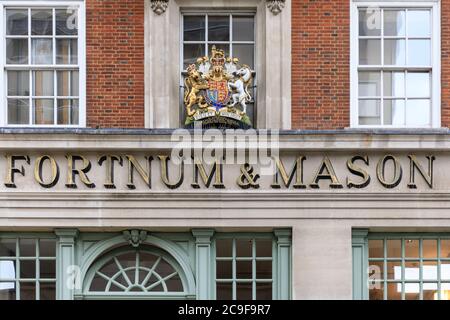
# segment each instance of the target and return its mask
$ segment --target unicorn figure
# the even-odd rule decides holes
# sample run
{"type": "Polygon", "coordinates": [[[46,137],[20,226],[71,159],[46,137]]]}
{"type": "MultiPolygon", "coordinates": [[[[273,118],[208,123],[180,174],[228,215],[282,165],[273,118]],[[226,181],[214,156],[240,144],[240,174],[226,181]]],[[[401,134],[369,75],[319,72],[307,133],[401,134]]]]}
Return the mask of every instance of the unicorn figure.
{"type": "Polygon", "coordinates": [[[235,82],[229,82],[228,85],[229,89],[233,92],[232,97],[233,102],[230,107],[235,107],[239,103],[242,109],[242,115],[246,114],[247,103],[251,101],[252,97],[248,91],[248,88],[251,82],[252,78],[252,72],[248,66],[244,65],[242,68],[234,72],[235,77],[238,78],[235,82]]]}

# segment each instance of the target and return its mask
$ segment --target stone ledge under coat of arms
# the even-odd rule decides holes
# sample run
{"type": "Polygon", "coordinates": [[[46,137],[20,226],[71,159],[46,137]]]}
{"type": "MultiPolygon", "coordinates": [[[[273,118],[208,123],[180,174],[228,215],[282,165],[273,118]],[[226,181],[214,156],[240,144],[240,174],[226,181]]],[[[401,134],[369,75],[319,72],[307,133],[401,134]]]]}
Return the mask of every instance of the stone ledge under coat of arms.
{"type": "Polygon", "coordinates": [[[195,64],[190,65],[187,69],[187,75],[184,82],[184,103],[186,110],[186,120],[185,125],[189,127],[193,126],[194,122],[201,121],[204,127],[230,128],[248,128],[252,125],[247,113],[247,104],[252,102],[253,98],[249,92],[252,84],[253,78],[252,72],[249,66],[239,63],[238,59],[227,58],[224,51],[213,47],[211,57],[205,57],[199,58],[195,64]]]}

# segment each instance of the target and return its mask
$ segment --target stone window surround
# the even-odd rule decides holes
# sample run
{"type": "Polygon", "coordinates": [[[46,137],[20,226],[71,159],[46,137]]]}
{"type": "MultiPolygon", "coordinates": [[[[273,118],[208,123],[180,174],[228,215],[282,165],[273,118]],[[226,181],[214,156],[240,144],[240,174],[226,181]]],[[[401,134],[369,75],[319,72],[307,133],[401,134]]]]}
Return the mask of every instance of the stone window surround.
{"type": "Polygon", "coordinates": [[[261,0],[230,0],[226,1],[216,0],[211,1],[201,0],[168,0],[166,11],[153,9],[151,0],[145,0],[145,128],[177,128],[181,126],[180,117],[180,95],[182,91],[180,87],[180,80],[181,68],[180,64],[181,44],[181,11],[186,10],[195,11],[195,8],[205,12],[205,3],[212,10],[223,9],[227,10],[252,9],[256,11],[256,54],[255,58],[256,82],[258,86],[257,101],[257,116],[256,127],[260,129],[291,129],[291,1],[285,1],[281,12],[270,8],[271,1],[261,0]]]}

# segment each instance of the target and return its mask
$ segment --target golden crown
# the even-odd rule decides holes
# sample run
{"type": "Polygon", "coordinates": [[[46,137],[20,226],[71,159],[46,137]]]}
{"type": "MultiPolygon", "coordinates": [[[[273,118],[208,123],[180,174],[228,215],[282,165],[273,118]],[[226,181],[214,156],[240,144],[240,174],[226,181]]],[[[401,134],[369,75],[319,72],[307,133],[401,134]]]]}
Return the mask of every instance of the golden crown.
{"type": "Polygon", "coordinates": [[[212,49],[212,55],[210,59],[211,65],[216,66],[224,66],[226,61],[225,52],[224,50],[220,49],[216,49],[216,46],[213,46],[212,49]]]}

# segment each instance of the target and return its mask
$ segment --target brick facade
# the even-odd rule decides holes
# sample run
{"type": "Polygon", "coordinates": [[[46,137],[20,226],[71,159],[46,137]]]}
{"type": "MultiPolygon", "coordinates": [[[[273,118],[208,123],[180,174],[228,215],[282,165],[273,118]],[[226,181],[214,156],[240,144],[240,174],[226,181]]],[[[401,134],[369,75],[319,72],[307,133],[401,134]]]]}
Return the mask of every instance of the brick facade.
{"type": "Polygon", "coordinates": [[[87,0],[86,5],[87,89],[87,127],[112,128],[116,127],[129,128],[144,128],[144,0],[87,0]]]}
{"type": "MultiPolygon", "coordinates": [[[[350,0],[292,0],[292,128],[317,130],[324,129],[341,129],[350,126],[350,0]]],[[[144,0],[87,0],[87,127],[107,127],[139,128],[144,126],[144,0]]],[[[442,127],[450,127],[450,36],[450,1],[441,1],[442,71],[442,127]]]]}
{"type": "Polygon", "coordinates": [[[292,63],[293,67],[292,74],[292,128],[297,129],[336,129],[348,127],[350,123],[350,92],[349,88],[350,74],[350,41],[349,36],[350,30],[349,26],[350,20],[350,0],[323,1],[305,0],[292,0],[292,63]]]}

